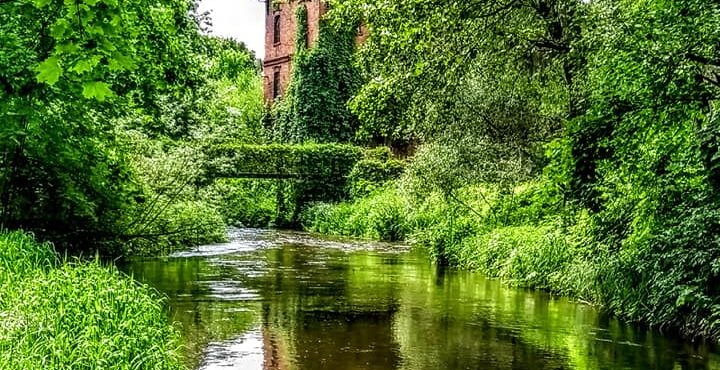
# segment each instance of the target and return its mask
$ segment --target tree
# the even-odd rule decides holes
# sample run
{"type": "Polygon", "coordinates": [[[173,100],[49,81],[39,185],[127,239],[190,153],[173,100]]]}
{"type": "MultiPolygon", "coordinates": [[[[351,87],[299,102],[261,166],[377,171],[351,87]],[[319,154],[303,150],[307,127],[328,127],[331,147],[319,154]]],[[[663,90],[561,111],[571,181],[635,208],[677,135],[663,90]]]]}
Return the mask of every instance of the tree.
{"type": "Polygon", "coordinates": [[[118,150],[113,120],[128,114],[139,108],[152,109],[154,96],[171,91],[179,84],[187,86],[195,79],[191,44],[197,32],[197,23],[190,15],[191,3],[184,0],[168,1],[161,4],[142,1],[98,0],[67,2],[56,0],[20,0],[0,3],[0,165],[0,226],[4,228],[24,227],[60,241],[73,240],[76,245],[117,234],[124,210],[141,197],[123,153],[118,150]]]}

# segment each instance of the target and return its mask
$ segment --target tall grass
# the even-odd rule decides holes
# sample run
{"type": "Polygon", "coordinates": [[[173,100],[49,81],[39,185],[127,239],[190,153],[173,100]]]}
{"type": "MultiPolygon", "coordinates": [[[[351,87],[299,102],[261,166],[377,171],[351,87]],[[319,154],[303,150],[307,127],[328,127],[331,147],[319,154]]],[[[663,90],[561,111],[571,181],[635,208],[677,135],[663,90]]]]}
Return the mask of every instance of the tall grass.
{"type": "Polygon", "coordinates": [[[50,369],[182,369],[178,333],[168,322],[161,297],[147,287],[140,285],[111,267],[104,267],[98,262],[60,263],[50,245],[38,243],[30,236],[19,232],[0,234],[0,369],[17,370],[50,369]]]}

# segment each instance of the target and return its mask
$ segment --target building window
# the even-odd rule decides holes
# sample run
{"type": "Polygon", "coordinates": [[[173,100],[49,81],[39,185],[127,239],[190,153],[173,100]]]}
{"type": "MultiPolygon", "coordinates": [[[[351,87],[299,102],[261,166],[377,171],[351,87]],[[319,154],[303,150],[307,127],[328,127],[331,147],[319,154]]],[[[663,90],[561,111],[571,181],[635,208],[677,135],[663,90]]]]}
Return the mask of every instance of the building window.
{"type": "Polygon", "coordinates": [[[273,99],[277,99],[281,94],[281,83],[280,78],[281,78],[279,69],[274,70],[273,81],[273,99]]]}
{"type": "Polygon", "coordinates": [[[281,19],[279,14],[275,15],[274,19],[273,36],[273,43],[275,44],[279,44],[281,40],[280,38],[281,28],[281,19]]]}

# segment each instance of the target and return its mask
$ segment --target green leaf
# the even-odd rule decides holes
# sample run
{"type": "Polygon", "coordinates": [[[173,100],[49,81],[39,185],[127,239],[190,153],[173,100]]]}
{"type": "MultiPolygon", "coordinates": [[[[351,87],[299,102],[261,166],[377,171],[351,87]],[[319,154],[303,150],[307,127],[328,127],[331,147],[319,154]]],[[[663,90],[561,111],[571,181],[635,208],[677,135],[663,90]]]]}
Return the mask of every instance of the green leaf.
{"type": "Polygon", "coordinates": [[[112,71],[129,70],[133,70],[137,68],[137,66],[133,58],[127,56],[119,53],[115,53],[109,61],[109,69],[112,71]]]}
{"type": "Polygon", "coordinates": [[[68,54],[76,52],[80,50],[80,48],[78,45],[71,42],[66,42],[68,43],[59,44],[56,46],[56,50],[59,54],[60,53],[68,54]]]}
{"type": "Polygon", "coordinates": [[[59,58],[54,56],[47,59],[36,67],[35,70],[38,74],[37,75],[37,80],[48,84],[53,86],[58,80],[62,73],[62,69],[59,64],[59,58]]]}
{"type": "Polygon", "coordinates": [[[87,27],[86,30],[88,33],[88,34],[96,36],[102,36],[106,33],[105,32],[102,26],[103,25],[92,25],[94,26],[87,27]]]}
{"type": "Polygon", "coordinates": [[[51,27],[51,36],[57,40],[62,38],[67,30],[71,28],[71,26],[69,22],[65,19],[60,19],[54,23],[51,27]]]}
{"type": "Polygon", "coordinates": [[[51,0],[35,0],[34,3],[34,5],[38,8],[42,8],[48,5],[53,1],[51,0]]]}
{"type": "Polygon", "coordinates": [[[90,99],[95,99],[99,101],[103,101],[107,99],[106,98],[114,96],[113,92],[110,88],[108,84],[100,81],[92,81],[83,83],[83,97],[90,99]]]}
{"type": "Polygon", "coordinates": [[[73,66],[72,70],[77,73],[80,74],[91,71],[94,67],[98,65],[100,61],[100,56],[94,56],[80,61],[79,61],[73,66]]]}

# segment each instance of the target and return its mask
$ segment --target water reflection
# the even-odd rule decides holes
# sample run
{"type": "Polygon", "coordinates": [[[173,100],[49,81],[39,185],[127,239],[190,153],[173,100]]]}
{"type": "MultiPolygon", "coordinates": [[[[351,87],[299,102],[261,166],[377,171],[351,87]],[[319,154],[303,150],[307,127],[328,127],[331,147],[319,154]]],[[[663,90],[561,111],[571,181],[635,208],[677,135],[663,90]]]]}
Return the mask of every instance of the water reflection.
{"type": "Polygon", "coordinates": [[[182,328],[190,366],[202,369],[295,369],[300,370],[345,369],[403,370],[464,369],[720,369],[718,355],[704,345],[687,343],[633,327],[599,314],[591,308],[541,293],[506,288],[477,274],[448,270],[439,272],[423,258],[402,247],[321,241],[304,234],[249,230],[237,230],[230,244],[204,247],[165,259],[134,261],[123,268],[169,295],[172,316],[182,328]]]}

